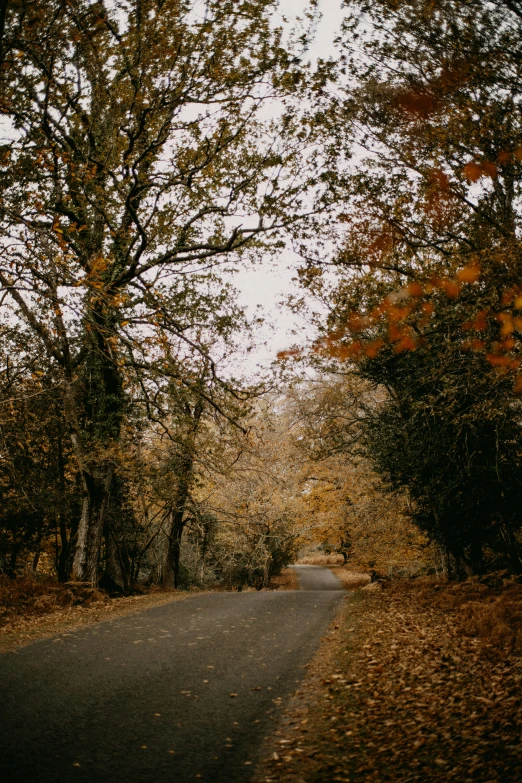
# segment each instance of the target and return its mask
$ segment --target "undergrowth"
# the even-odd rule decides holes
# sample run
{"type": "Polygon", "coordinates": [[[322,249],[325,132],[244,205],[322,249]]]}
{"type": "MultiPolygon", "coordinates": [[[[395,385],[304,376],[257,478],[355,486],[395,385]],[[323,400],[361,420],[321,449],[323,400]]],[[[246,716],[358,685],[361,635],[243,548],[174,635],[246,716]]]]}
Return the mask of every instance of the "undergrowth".
{"type": "Polygon", "coordinates": [[[468,637],[478,638],[491,650],[522,653],[522,577],[508,577],[505,571],[481,577],[473,577],[461,583],[450,583],[445,580],[429,577],[385,583],[385,589],[393,595],[406,594],[413,600],[426,607],[431,607],[440,611],[453,614],[462,634],[468,637]]]}
{"type": "Polygon", "coordinates": [[[44,615],[63,608],[82,605],[87,606],[97,603],[109,602],[109,598],[105,592],[87,585],[79,584],[60,584],[51,578],[36,578],[29,576],[21,576],[13,579],[0,574],[0,627],[7,625],[18,617],[35,617],[44,615]]]}

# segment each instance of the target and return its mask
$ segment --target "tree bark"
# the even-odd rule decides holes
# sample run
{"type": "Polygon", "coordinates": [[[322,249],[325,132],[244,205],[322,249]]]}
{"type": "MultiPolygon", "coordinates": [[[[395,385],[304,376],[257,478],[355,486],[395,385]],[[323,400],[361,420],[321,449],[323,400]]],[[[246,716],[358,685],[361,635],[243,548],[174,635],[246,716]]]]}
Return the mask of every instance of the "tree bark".
{"type": "Polygon", "coordinates": [[[162,585],[177,588],[179,585],[181,542],[184,528],[184,523],[183,519],[185,506],[186,497],[181,507],[171,511],[169,523],[169,532],[168,545],[164,564],[162,570],[162,585]]]}
{"type": "Polygon", "coordinates": [[[64,413],[80,472],[83,488],[83,501],[72,571],[73,579],[96,584],[105,519],[114,478],[115,466],[113,460],[95,456],[97,449],[105,453],[110,450],[119,437],[123,412],[123,393],[120,372],[114,361],[104,332],[110,325],[110,318],[93,310],[93,321],[96,327],[88,340],[88,358],[85,363],[82,402],[82,427],[80,419],[72,377],[70,371],[66,380],[64,399],[64,413]]]}
{"type": "Polygon", "coordinates": [[[110,462],[106,467],[101,477],[95,478],[85,473],[83,477],[87,486],[87,491],[84,496],[82,508],[82,513],[78,530],[75,555],[73,562],[72,574],[75,580],[92,583],[94,586],[97,582],[97,572],[104,526],[104,520],[114,473],[114,466],[110,462]]]}
{"type": "Polygon", "coordinates": [[[125,555],[121,550],[121,546],[111,525],[105,525],[104,540],[105,538],[105,571],[99,585],[110,592],[130,593],[131,588],[131,577],[129,564],[125,555]]]}
{"type": "Polygon", "coordinates": [[[202,400],[198,400],[194,408],[190,413],[192,419],[191,430],[183,448],[179,465],[177,490],[172,503],[167,526],[168,546],[163,565],[161,579],[163,585],[177,588],[179,584],[180,556],[182,536],[185,524],[184,519],[185,510],[188,498],[195,455],[195,440],[203,410],[202,400]]]}

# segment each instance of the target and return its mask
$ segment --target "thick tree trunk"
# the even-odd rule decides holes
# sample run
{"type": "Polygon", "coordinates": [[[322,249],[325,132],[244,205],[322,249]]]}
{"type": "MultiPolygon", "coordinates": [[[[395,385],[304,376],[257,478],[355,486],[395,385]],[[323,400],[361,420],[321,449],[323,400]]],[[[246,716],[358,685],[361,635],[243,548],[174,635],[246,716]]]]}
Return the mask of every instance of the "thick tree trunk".
{"type": "Polygon", "coordinates": [[[451,549],[455,563],[458,581],[462,581],[466,578],[475,575],[474,569],[465,555],[462,547],[454,545],[451,549]]]}
{"type": "Polygon", "coordinates": [[[99,585],[110,592],[130,593],[131,588],[131,577],[129,564],[124,552],[121,549],[121,542],[119,542],[115,532],[110,525],[105,525],[105,571],[99,585]]]}
{"type": "Polygon", "coordinates": [[[64,412],[73,446],[78,463],[84,491],[82,512],[78,529],[72,572],[73,579],[96,584],[105,519],[113,483],[115,467],[113,461],[95,455],[97,450],[101,455],[111,450],[119,438],[124,404],[123,387],[119,368],[115,362],[111,346],[106,336],[111,330],[111,314],[94,308],[91,312],[92,327],[86,338],[88,353],[81,382],[81,403],[79,407],[76,397],[75,384],[69,371],[64,394],[64,412]]]}
{"type": "Polygon", "coordinates": [[[72,574],[75,580],[97,584],[97,573],[104,527],[104,521],[114,474],[114,466],[110,464],[105,467],[104,476],[95,479],[88,475],[84,477],[88,488],[83,500],[82,513],[79,525],[72,574]]]}
{"type": "Polygon", "coordinates": [[[188,498],[195,455],[195,439],[203,409],[202,401],[198,401],[191,413],[191,431],[180,456],[177,490],[172,503],[167,525],[168,546],[162,569],[162,576],[161,580],[163,585],[177,588],[179,584],[180,558],[182,536],[185,524],[184,520],[185,510],[188,498]]]}
{"type": "Polygon", "coordinates": [[[36,552],[33,557],[32,566],[31,568],[33,576],[36,576],[40,557],[41,553],[40,542],[39,542],[37,551],[36,552]]]}
{"type": "Polygon", "coordinates": [[[165,559],[162,570],[162,586],[178,588],[179,584],[181,544],[184,527],[183,517],[184,511],[184,503],[182,508],[171,512],[169,523],[169,532],[168,545],[165,559]]]}
{"type": "Polygon", "coordinates": [[[16,569],[18,556],[21,548],[21,542],[17,541],[12,546],[8,564],[7,565],[7,572],[8,576],[12,578],[16,577],[16,569]]]}

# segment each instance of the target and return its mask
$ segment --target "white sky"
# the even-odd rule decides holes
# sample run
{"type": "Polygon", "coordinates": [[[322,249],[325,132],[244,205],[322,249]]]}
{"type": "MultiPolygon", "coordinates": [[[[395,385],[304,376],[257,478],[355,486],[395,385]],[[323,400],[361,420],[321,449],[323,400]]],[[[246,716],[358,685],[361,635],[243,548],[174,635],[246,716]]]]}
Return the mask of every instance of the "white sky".
{"type": "MultiPolygon", "coordinates": [[[[233,284],[240,290],[239,301],[241,305],[245,306],[249,315],[262,314],[266,319],[265,327],[259,330],[255,351],[245,358],[244,370],[248,375],[254,374],[257,366],[266,367],[276,358],[277,352],[289,348],[292,344],[303,342],[310,333],[310,329],[304,320],[294,315],[282,305],[282,301],[290,292],[303,296],[303,291],[293,280],[298,262],[298,257],[289,250],[281,254],[277,262],[268,261],[255,267],[244,267],[232,277],[233,284]]],[[[309,52],[310,59],[325,58],[333,54],[332,42],[339,30],[341,15],[341,0],[320,0],[319,6],[322,16],[317,29],[314,42],[309,52]]],[[[281,0],[281,7],[284,14],[291,18],[300,12],[305,4],[301,0],[281,0]]]]}

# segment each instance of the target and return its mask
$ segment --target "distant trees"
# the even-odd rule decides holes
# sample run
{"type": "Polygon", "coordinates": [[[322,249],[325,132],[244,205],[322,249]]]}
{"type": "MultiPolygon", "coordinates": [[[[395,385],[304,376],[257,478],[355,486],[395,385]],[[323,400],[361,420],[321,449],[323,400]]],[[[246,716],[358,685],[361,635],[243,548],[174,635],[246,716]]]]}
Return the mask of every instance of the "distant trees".
{"type": "Polygon", "coordinates": [[[373,569],[382,575],[419,573],[424,569],[439,566],[440,556],[429,548],[427,537],[412,524],[409,498],[404,485],[396,485],[391,497],[382,481],[382,471],[374,469],[365,441],[368,424],[368,410],[378,409],[384,398],[383,392],[375,393],[373,386],[344,368],[340,374],[318,374],[314,380],[297,384],[288,394],[287,400],[295,422],[291,435],[293,447],[300,456],[301,470],[299,475],[300,511],[303,527],[303,541],[320,546],[326,551],[342,555],[345,562],[373,569]]]}

